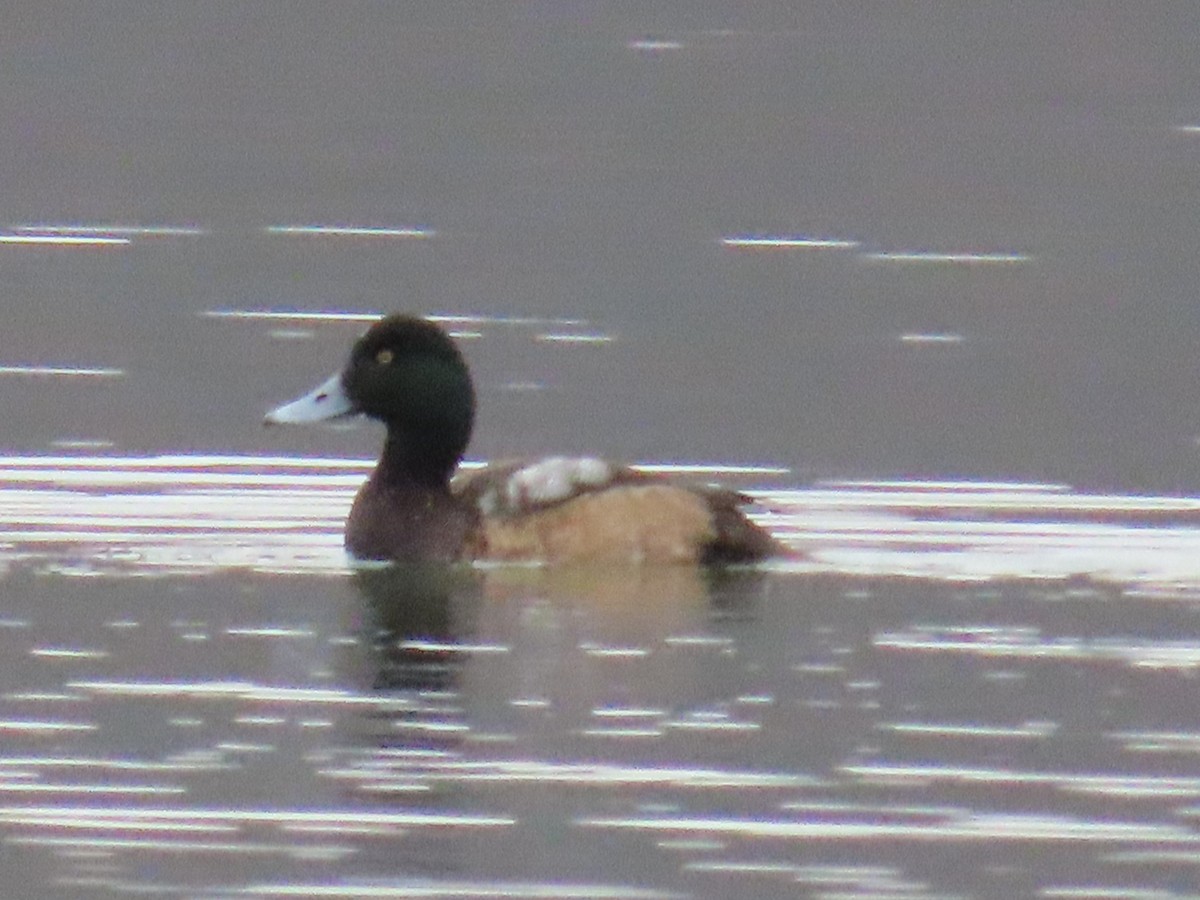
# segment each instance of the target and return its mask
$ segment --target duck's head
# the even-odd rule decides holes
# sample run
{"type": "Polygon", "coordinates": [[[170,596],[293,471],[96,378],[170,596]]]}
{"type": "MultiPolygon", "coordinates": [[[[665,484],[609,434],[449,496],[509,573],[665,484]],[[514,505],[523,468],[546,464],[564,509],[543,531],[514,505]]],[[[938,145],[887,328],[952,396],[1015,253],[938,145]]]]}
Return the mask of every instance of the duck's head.
{"type": "Polygon", "coordinates": [[[468,443],[474,419],[474,393],[467,365],[453,340],[438,325],[415,316],[396,314],[377,321],[354,345],[344,368],[302,397],[273,409],[266,415],[265,424],[307,423],[360,414],[382,421],[388,428],[389,443],[409,457],[423,458],[426,465],[449,472],[460,459],[468,443]]]}

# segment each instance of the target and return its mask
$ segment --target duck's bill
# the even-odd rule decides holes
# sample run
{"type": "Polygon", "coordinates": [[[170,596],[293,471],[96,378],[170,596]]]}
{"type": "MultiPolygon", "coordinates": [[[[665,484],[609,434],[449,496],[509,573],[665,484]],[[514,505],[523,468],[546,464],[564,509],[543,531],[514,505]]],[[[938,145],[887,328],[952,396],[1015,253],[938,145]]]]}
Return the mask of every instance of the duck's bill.
{"type": "Polygon", "coordinates": [[[267,413],[263,424],[293,424],[319,422],[353,414],[357,411],[346,394],[342,382],[340,373],[334,375],[308,393],[294,400],[279,406],[267,413]]]}

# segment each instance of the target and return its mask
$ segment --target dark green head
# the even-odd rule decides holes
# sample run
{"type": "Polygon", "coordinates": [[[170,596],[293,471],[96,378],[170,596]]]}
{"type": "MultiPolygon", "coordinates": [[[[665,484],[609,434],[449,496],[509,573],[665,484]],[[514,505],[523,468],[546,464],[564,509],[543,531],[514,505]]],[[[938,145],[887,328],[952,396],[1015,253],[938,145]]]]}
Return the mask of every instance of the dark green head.
{"type": "Polygon", "coordinates": [[[465,360],[451,338],[436,324],[411,316],[393,315],[379,321],[356,343],[342,375],[343,386],[355,409],[411,436],[444,445],[458,458],[465,450],[473,427],[475,400],[473,388],[465,360]]]}
{"type": "Polygon", "coordinates": [[[414,470],[409,475],[445,477],[456,466],[469,441],[474,419],[474,393],[467,365],[453,340],[436,324],[414,316],[395,314],[377,321],[355,344],[344,369],[304,397],[276,409],[267,415],[267,423],[307,422],[360,413],[383,422],[388,427],[388,447],[384,454],[399,454],[392,462],[414,470]]]}

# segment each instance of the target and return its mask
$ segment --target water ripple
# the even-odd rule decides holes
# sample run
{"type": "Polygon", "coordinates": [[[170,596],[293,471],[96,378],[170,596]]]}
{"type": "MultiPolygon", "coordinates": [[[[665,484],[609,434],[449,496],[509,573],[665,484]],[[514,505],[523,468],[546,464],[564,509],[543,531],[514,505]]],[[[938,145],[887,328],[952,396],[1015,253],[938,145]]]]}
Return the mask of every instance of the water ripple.
{"type": "MultiPolygon", "coordinates": [[[[236,567],[272,572],[345,573],[349,563],[341,547],[342,525],[354,493],[371,467],[370,460],[303,457],[174,454],[152,457],[61,455],[0,457],[0,569],[23,560],[67,574],[201,572],[236,567]]],[[[1200,586],[1200,497],[1076,493],[1065,486],[1015,483],[858,481],[821,483],[798,489],[746,490],[760,506],[753,515],[797,553],[793,559],[772,564],[777,570],[827,571],[853,575],[898,575],[967,580],[1019,577],[1063,578],[1081,576],[1141,585],[1143,590],[1192,595],[1200,586]]],[[[684,464],[647,462],[639,465],[645,471],[713,478],[735,483],[787,473],[780,467],[713,463],[684,464]]],[[[1142,664],[1194,665],[1200,651],[1190,645],[1148,647],[1142,664]]],[[[1041,645],[1042,655],[1096,651],[1041,645]]]]}

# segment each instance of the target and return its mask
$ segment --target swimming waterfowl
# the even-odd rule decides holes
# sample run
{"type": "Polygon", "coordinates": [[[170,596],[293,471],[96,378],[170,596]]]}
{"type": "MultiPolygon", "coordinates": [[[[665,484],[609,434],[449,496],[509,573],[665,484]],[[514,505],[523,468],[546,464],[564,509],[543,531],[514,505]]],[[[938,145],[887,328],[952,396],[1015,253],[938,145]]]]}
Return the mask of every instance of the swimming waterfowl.
{"type": "Polygon", "coordinates": [[[564,563],[579,562],[714,563],[755,561],[781,552],[775,539],[741,510],[750,499],[734,491],[708,486],[686,485],[597,458],[551,457],[534,461],[510,461],[455,474],[472,432],[476,399],[467,364],[451,337],[436,324],[413,315],[395,314],[377,321],[354,345],[344,368],[307,394],[267,413],[267,424],[305,423],[359,414],[384,422],[387,434],[379,462],[357,494],[346,523],[345,546],[357,558],[403,561],[512,560],[564,563]]]}

